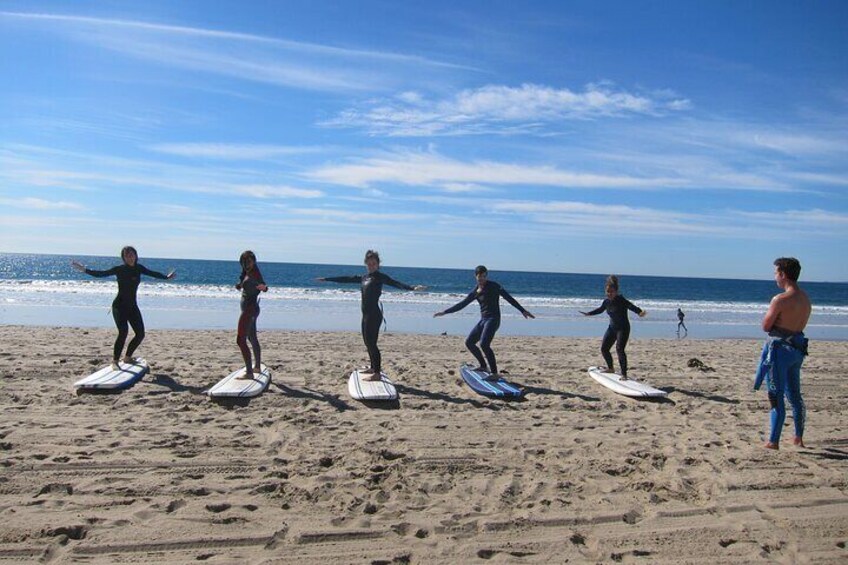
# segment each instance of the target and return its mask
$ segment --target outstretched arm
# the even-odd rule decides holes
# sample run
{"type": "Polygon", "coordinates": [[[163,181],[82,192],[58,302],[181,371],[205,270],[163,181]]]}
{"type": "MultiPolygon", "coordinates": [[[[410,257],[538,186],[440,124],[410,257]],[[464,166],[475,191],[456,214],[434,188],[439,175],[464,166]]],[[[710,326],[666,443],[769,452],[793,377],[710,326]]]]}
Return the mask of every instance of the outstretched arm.
{"type": "Polygon", "coordinates": [[[588,312],[581,312],[583,315],[588,316],[594,316],[606,311],[607,305],[607,301],[605,300],[599,307],[595,309],[588,312]]]}
{"type": "Polygon", "coordinates": [[[362,283],[362,276],[339,276],[337,277],[323,277],[316,279],[320,282],[325,282],[346,283],[350,284],[355,283],[362,283]]]}
{"type": "Polygon", "coordinates": [[[520,311],[525,318],[535,318],[535,316],[528,311],[513,297],[501,286],[500,295],[510,304],[515,308],[520,311]]]}
{"type": "Polygon", "coordinates": [[[114,275],[116,274],[119,267],[117,266],[107,270],[95,270],[87,268],[77,262],[72,262],[72,264],[76,269],[89,275],[94,277],[101,278],[114,275]]]}
{"type": "Polygon", "coordinates": [[[624,297],[625,306],[630,310],[639,315],[639,317],[643,317],[646,315],[646,311],[636,306],[624,297]]]}
{"type": "Polygon", "coordinates": [[[411,286],[396,280],[385,274],[381,272],[383,283],[393,287],[405,290],[411,291],[416,290],[416,287],[411,286]]]}
{"type": "Polygon", "coordinates": [[[463,300],[451,307],[435,314],[434,313],[434,317],[439,317],[448,314],[456,312],[461,310],[467,306],[476,299],[476,289],[470,292],[463,300]]]}
{"type": "Polygon", "coordinates": [[[174,278],[175,274],[175,271],[170,271],[167,275],[160,272],[155,271],[151,270],[140,264],[138,264],[139,269],[141,273],[154,278],[165,280],[174,278]]]}

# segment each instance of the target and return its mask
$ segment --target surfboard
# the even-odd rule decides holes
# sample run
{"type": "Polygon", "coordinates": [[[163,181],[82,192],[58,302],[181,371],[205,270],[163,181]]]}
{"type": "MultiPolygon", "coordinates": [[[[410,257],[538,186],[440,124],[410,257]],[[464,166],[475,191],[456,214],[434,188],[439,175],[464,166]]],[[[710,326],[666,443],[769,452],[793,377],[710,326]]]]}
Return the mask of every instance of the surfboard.
{"type": "Polygon", "coordinates": [[[468,386],[477,393],[487,397],[500,398],[520,398],[524,393],[520,387],[501,378],[495,379],[490,379],[490,373],[483,371],[477,371],[473,368],[467,365],[462,365],[460,369],[461,375],[468,386]]]}
{"type": "Polygon", "coordinates": [[[74,383],[73,385],[78,393],[87,390],[99,389],[102,390],[118,390],[128,388],[137,382],[149,371],[149,367],[147,363],[144,359],[139,359],[134,363],[119,362],[120,370],[113,370],[110,365],[105,367],[86,377],[74,383]]]}
{"type": "Polygon", "coordinates": [[[358,369],[351,373],[348,384],[349,395],[356,400],[396,400],[398,397],[398,393],[394,385],[385,373],[381,373],[381,381],[370,381],[362,378],[358,369]]]}
{"type": "Polygon", "coordinates": [[[633,397],[663,397],[667,396],[667,392],[655,388],[645,383],[629,379],[624,379],[619,375],[615,373],[608,373],[605,369],[598,367],[590,367],[588,370],[589,375],[596,381],[602,385],[622,395],[633,397]]]}
{"type": "Polygon", "coordinates": [[[270,371],[265,364],[261,364],[261,373],[254,373],[254,379],[238,379],[239,375],[244,375],[246,371],[245,366],[233,372],[223,379],[207,391],[210,398],[219,397],[237,397],[246,398],[258,396],[268,387],[271,379],[271,375],[270,371]]]}

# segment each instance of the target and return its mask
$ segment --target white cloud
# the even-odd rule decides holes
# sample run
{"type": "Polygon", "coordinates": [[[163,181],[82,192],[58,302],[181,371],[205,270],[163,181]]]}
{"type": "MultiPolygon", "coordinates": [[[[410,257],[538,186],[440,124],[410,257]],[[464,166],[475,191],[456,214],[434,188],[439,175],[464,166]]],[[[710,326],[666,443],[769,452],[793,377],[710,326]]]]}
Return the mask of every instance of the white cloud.
{"type": "Polygon", "coordinates": [[[680,179],[668,178],[646,178],[623,175],[609,175],[568,171],[551,166],[522,165],[489,161],[466,162],[448,158],[434,153],[410,152],[394,152],[348,164],[324,166],[307,173],[307,178],[316,181],[340,185],[364,188],[376,184],[393,183],[412,186],[433,186],[449,188],[464,185],[484,184],[489,185],[520,185],[553,186],[569,188],[656,188],[682,185],[680,179]]]}
{"type": "Polygon", "coordinates": [[[23,209],[36,210],[84,210],[83,206],[77,203],[65,201],[52,201],[44,199],[32,197],[24,197],[22,198],[8,198],[0,199],[0,205],[23,209]]]}
{"type": "Polygon", "coordinates": [[[0,12],[0,18],[31,26],[40,26],[69,38],[136,58],[167,66],[226,76],[242,80],[310,90],[351,92],[397,88],[407,81],[427,83],[440,73],[470,70],[466,67],[419,56],[294,41],[245,33],[127,20],[55,14],[0,12]]]}
{"type": "Polygon", "coordinates": [[[651,93],[634,93],[618,90],[608,83],[588,84],[582,92],[533,84],[524,84],[518,87],[491,85],[462,91],[450,98],[441,100],[429,100],[419,93],[406,91],[393,99],[372,101],[365,108],[345,110],[335,118],[324,122],[323,125],[337,127],[360,127],[373,134],[397,136],[419,136],[500,133],[504,134],[544,130],[546,126],[567,120],[581,120],[632,115],[657,115],[689,109],[691,103],[670,91],[658,91],[651,93]]]}
{"type": "Polygon", "coordinates": [[[149,146],[150,150],[161,153],[184,157],[226,160],[260,160],[285,156],[305,154],[318,152],[322,149],[318,147],[286,146],[263,144],[238,144],[216,143],[162,143],[149,146]]]}

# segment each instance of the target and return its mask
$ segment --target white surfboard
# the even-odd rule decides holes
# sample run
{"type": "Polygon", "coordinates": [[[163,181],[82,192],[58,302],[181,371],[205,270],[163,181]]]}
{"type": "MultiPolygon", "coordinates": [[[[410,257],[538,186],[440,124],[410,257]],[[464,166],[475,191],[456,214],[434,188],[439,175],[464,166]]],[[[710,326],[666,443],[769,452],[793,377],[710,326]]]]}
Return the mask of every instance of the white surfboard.
{"type": "Polygon", "coordinates": [[[112,369],[111,365],[107,366],[84,378],[74,383],[75,389],[79,392],[92,389],[105,389],[118,390],[127,388],[131,386],[141,379],[149,370],[147,362],[143,359],[139,359],[134,363],[119,362],[119,370],[112,369]]]}
{"type": "Polygon", "coordinates": [[[270,371],[265,364],[260,364],[261,372],[255,373],[253,379],[240,379],[236,377],[243,376],[246,372],[245,366],[233,372],[208,390],[207,393],[210,397],[239,397],[246,398],[258,396],[268,387],[271,379],[271,375],[270,371]]]}
{"type": "Polygon", "coordinates": [[[349,393],[352,398],[359,400],[396,400],[398,396],[397,390],[385,373],[381,373],[381,381],[370,381],[362,378],[358,370],[356,370],[351,373],[348,384],[349,393]]]}
{"type": "Polygon", "coordinates": [[[668,393],[650,386],[642,382],[623,378],[619,375],[615,373],[608,373],[605,369],[598,367],[590,367],[588,370],[590,376],[596,381],[602,385],[622,395],[633,397],[665,397],[668,393]]]}

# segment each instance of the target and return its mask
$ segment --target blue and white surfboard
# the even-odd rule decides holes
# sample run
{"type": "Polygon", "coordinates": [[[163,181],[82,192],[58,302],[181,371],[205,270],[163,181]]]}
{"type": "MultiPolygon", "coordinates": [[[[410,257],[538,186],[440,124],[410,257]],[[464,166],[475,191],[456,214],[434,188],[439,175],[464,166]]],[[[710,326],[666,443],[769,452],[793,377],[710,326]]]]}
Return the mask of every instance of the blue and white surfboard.
{"type": "Polygon", "coordinates": [[[491,379],[490,373],[483,371],[476,371],[471,367],[467,365],[463,365],[460,369],[461,374],[465,382],[476,392],[484,396],[496,398],[519,398],[523,396],[523,390],[519,387],[500,378],[496,379],[491,379]]]}

